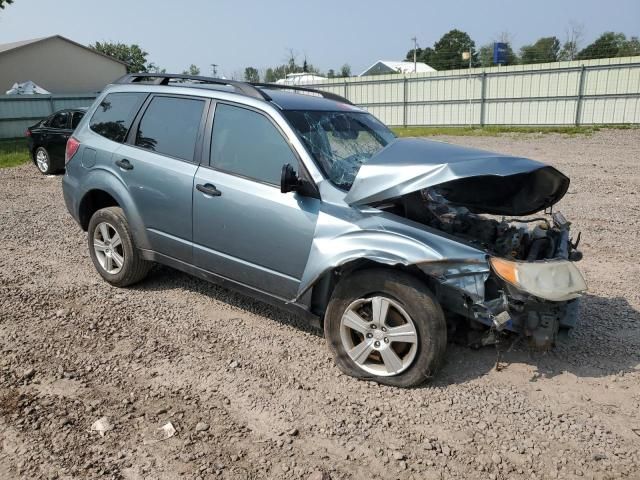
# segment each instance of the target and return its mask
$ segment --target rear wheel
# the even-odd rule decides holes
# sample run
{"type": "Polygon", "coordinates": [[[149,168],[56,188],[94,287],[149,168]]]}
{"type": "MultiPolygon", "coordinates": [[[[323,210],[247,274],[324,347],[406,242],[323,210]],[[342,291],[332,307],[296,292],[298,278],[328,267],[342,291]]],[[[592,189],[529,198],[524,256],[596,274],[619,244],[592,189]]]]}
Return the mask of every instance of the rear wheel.
{"type": "Polygon", "coordinates": [[[88,229],[88,238],[90,255],[96,269],[105,280],[115,286],[124,287],[135,283],[143,279],[147,274],[153,263],[144,260],[135,245],[124,213],[120,207],[109,207],[97,211],[91,218],[88,229]]]}
{"type": "Polygon", "coordinates": [[[45,147],[38,147],[34,154],[34,158],[36,166],[41,173],[46,175],[54,173],[55,171],[52,166],[51,159],[49,154],[45,147]]]}
{"type": "Polygon", "coordinates": [[[417,385],[432,377],[442,362],[446,348],[446,324],[442,310],[424,283],[408,274],[394,270],[376,269],[356,272],[338,283],[328,307],[325,318],[325,336],[334,355],[336,363],[343,372],[354,377],[372,380],[384,384],[402,387],[409,387],[417,385]]]}

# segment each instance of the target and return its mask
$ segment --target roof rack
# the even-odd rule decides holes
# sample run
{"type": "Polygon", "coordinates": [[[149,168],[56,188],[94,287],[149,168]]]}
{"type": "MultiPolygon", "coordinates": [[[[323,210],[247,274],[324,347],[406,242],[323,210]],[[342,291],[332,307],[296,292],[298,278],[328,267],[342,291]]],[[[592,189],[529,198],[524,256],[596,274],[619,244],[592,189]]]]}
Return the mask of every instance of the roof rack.
{"type": "Polygon", "coordinates": [[[132,73],[123,76],[114,83],[119,84],[128,84],[145,82],[145,79],[155,79],[151,82],[147,82],[156,85],[168,85],[172,79],[179,80],[190,80],[206,84],[212,84],[232,87],[239,93],[255,98],[269,101],[270,97],[257,88],[248,83],[238,81],[200,76],[181,74],[151,73],[132,73]]]}
{"type": "Polygon", "coordinates": [[[288,90],[312,93],[322,96],[324,98],[352,105],[354,104],[342,96],[336,94],[319,90],[299,86],[265,83],[254,83],[200,76],[181,74],[151,73],[131,73],[123,76],[114,83],[119,84],[129,84],[145,82],[145,79],[154,79],[149,83],[155,85],[169,85],[171,80],[190,80],[204,84],[209,84],[226,86],[234,88],[237,92],[250,97],[257,98],[262,100],[271,101],[272,99],[264,89],[288,90]]]}
{"type": "Polygon", "coordinates": [[[298,86],[281,84],[263,83],[252,82],[251,85],[258,87],[269,89],[288,90],[306,92],[317,94],[324,98],[344,103],[351,105],[355,105],[351,101],[341,96],[336,94],[315,89],[298,86]]]}

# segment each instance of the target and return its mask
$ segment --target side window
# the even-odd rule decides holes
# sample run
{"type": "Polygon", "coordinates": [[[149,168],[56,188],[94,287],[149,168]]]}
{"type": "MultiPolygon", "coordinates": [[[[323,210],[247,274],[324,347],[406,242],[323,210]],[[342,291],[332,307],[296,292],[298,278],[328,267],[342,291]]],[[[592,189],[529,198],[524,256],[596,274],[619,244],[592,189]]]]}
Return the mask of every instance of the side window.
{"type": "Polygon", "coordinates": [[[72,129],[76,129],[77,127],[84,115],[84,112],[73,112],[72,117],[72,122],[71,127],[72,129]]]}
{"type": "Polygon", "coordinates": [[[68,122],[67,124],[69,113],[67,112],[63,112],[56,114],[51,120],[49,124],[51,128],[63,129],[67,128],[68,122]]]}
{"type": "Polygon", "coordinates": [[[135,139],[135,145],[150,150],[189,161],[193,161],[197,137],[205,104],[203,100],[183,98],[158,96],[153,98],[141,119],[135,139]]]}
{"type": "Polygon", "coordinates": [[[111,140],[121,143],[125,140],[127,132],[131,125],[136,114],[147,95],[146,93],[117,93],[109,94],[103,99],[90,120],[90,128],[95,132],[111,140]]]}
{"type": "Polygon", "coordinates": [[[210,164],[220,170],[279,186],[282,166],[288,163],[297,166],[297,160],[291,148],[282,135],[269,119],[263,115],[247,109],[218,103],[216,107],[212,132],[212,140],[210,164]]]}

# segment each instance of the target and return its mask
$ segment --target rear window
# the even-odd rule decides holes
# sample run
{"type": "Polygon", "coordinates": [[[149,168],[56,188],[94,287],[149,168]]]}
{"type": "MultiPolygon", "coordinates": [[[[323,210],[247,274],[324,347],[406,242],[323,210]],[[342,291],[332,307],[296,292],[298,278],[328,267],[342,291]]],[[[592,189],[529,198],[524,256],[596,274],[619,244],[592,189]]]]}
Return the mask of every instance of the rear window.
{"type": "Polygon", "coordinates": [[[121,143],[125,140],[128,131],[136,114],[147,95],[146,93],[132,93],[118,93],[108,94],[102,101],[91,118],[90,125],[91,130],[113,141],[121,143]]]}
{"type": "Polygon", "coordinates": [[[193,161],[196,142],[205,104],[203,100],[169,97],[153,97],[141,120],[136,135],[135,145],[159,153],[186,160],[193,161]]]}

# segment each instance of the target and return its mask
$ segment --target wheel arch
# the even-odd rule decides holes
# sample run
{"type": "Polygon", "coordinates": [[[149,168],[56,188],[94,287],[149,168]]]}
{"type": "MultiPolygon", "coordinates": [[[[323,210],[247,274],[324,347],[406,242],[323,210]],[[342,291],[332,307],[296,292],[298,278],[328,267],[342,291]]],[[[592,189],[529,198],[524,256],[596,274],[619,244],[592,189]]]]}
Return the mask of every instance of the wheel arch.
{"type": "Polygon", "coordinates": [[[125,185],[111,174],[98,170],[86,179],[82,194],[78,202],[77,217],[82,228],[87,231],[91,217],[98,209],[115,206],[122,208],[138,248],[149,249],[149,244],[143,222],[138,210],[125,185]]]}

